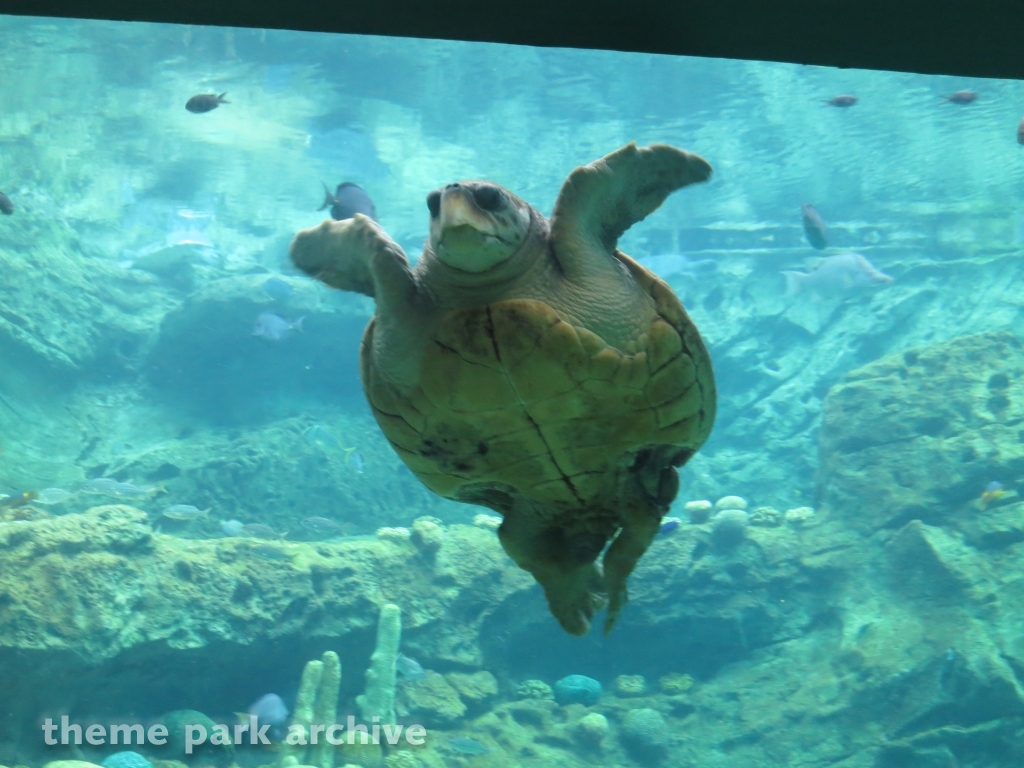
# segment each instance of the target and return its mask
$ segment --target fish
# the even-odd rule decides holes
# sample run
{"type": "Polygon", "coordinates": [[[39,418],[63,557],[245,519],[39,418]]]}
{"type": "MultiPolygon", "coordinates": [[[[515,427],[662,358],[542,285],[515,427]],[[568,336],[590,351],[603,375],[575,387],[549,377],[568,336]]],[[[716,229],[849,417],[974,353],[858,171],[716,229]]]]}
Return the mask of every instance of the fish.
{"type": "Polygon", "coordinates": [[[104,495],[114,495],[114,490],[119,483],[114,479],[101,477],[92,479],[86,482],[80,489],[80,491],[87,494],[104,495]]]}
{"type": "Polygon", "coordinates": [[[826,248],[828,244],[827,239],[827,229],[823,220],[811,204],[807,203],[801,207],[801,211],[804,230],[808,241],[815,249],[822,250],[826,248]]]}
{"type": "Polygon", "coordinates": [[[971,90],[961,90],[942,97],[947,102],[964,105],[972,103],[978,98],[978,93],[971,90]]]}
{"type": "Polygon", "coordinates": [[[365,462],[361,454],[355,451],[355,449],[345,449],[349,452],[346,458],[349,465],[353,467],[358,474],[362,474],[364,472],[365,462]]]}
{"type": "Polygon", "coordinates": [[[679,526],[681,522],[679,518],[670,517],[664,519],[659,528],[658,535],[666,535],[676,530],[679,526]]]}
{"type": "Polygon", "coordinates": [[[1017,140],[1018,144],[1024,145],[1024,117],[1022,117],[1018,125],[1017,132],[1017,140]]]}
{"type": "Polygon", "coordinates": [[[474,739],[466,737],[457,737],[453,738],[449,738],[448,743],[453,750],[464,755],[479,755],[491,753],[491,749],[474,739]]]}
{"type": "Polygon", "coordinates": [[[221,522],[220,529],[227,537],[235,537],[241,535],[245,526],[241,521],[232,519],[221,522]]]}
{"type": "Polygon", "coordinates": [[[423,667],[416,660],[399,653],[396,659],[395,665],[396,671],[408,680],[412,680],[425,679],[426,676],[423,667]]]}
{"type": "Polygon", "coordinates": [[[281,726],[286,723],[290,713],[286,705],[279,695],[272,693],[268,693],[257,700],[249,707],[245,722],[248,722],[248,715],[255,716],[260,724],[269,724],[273,726],[281,726]]]}
{"type": "Polygon", "coordinates": [[[681,274],[697,278],[698,268],[717,263],[714,259],[693,260],[683,254],[671,253],[647,256],[637,259],[640,264],[663,278],[676,274],[681,274]]]}
{"type": "Polygon", "coordinates": [[[0,192],[0,213],[7,215],[12,215],[15,209],[13,204],[9,198],[4,193],[0,192]]]}
{"type": "Polygon", "coordinates": [[[304,314],[294,321],[289,321],[273,313],[265,312],[258,315],[253,331],[251,335],[276,342],[285,340],[295,332],[303,332],[302,323],[305,318],[304,314]]]}
{"type": "Polygon", "coordinates": [[[292,285],[286,281],[278,277],[271,277],[262,283],[263,290],[276,301],[285,302],[292,294],[294,290],[292,285]]]}
{"type": "Polygon", "coordinates": [[[75,494],[64,489],[50,487],[52,488],[45,488],[40,491],[36,501],[41,504],[48,505],[59,504],[74,496],[75,494]]]}
{"type": "Polygon", "coordinates": [[[154,487],[142,488],[129,483],[122,483],[118,482],[112,487],[108,495],[118,498],[143,498],[152,496],[156,493],[158,489],[154,487]]]}
{"type": "Polygon", "coordinates": [[[191,97],[186,103],[185,108],[190,112],[198,114],[208,112],[214,110],[221,104],[231,103],[225,100],[226,92],[219,95],[211,94],[201,94],[191,97]]]}
{"type": "Polygon", "coordinates": [[[990,505],[999,501],[1012,499],[1017,497],[1018,493],[1013,490],[1008,490],[1004,488],[1001,482],[994,480],[989,483],[976,501],[974,506],[983,511],[990,505]]]}
{"type": "Polygon", "coordinates": [[[179,521],[192,521],[202,517],[207,517],[211,509],[200,510],[193,505],[179,504],[168,508],[163,512],[163,516],[169,519],[179,521]]]}
{"type": "Polygon", "coordinates": [[[253,548],[251,551],[255,556],[268,561],[277,561],[292,560],[292,555],[274,546],[266,544],[262,544],[253,548]]]}
{"type": "MultiPolygon", "coordinates": [[[[311,444],[324,450],[335,450],[340,451],[345,450],[331,432],[325,427],[316,423],[303,431],[303,437],[311,444]]],[[[349,449],[350,451],[355,449],[349,449]]]]}
{"type": "Polygon", "coordinates": [[[302,520],[301,524],[308,529],[320,532],[336,531],[340,529],[340,525],[332,520],[322,517],[314,516],[302,520]]]}
{"type": "Polygon", "coordinates": [[[351,182],[345,182],[338,185],[336,191],[332,194],[326,184],[322,182],[325,190],[325,199],[318,212],[330,207],[331,219],[340,220],[353,218],[356,213],[360,213],[377,222],[377,216],[375,206],[372,200],[362,188],[351,182]]]}
{"type": "Polygon", "coordinates": [[[14,496],[6,496],[0,500],[0,509],[13,509],[24,506],[39,498],[39,493],[36,491],[28,491],[14,496]]]}
{"type": "Polygon", "coordinates": [[[280,534],[276,532],[268,526],[260,523],[245,524],[240,531],[241,535],[253,538],[262,539],[272,539],[283,538],[288,534],[284,533],[280,534]]]}
{"type": "Polygon", "coordinates": [[[851,95],[839,95],[824,101],[825,104],[836,107],[843,108],[848,108],[858,103],[859,99],[858,97],[851,95]]]}
{"type": "Polygon", "coordinates": [[[789,271],[782,272],[786,279],[786,297],[792,297],[808,290],[818,298],[842,294],[852,289],[891,283],[893,278],[879,271],[861,254],[849,252],[823,258],[814,270],[808,273],[789,271]]]}

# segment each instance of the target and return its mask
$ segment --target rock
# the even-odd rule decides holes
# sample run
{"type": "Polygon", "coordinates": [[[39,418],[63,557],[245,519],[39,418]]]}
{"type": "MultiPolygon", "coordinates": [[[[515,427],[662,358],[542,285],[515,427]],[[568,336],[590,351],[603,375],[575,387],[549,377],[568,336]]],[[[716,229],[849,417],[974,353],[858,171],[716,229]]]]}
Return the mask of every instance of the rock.
{"type": "Polygon", "coordinates": [[[444,677],[458,693],[461,699],[471,708],[477,710],[481,709],[498,694],[498,681],[490,671],[482,670],[474,673],[449,673],[444,677]]]}
{"type": "Polygon", "coordinates": [[[795,527],[805,526],[815,518],[816,512],[812,507],[803,506],[786,510],[783,516],[786,523],[795,527]]]}
{"type": "Polygon", "coordinates": [[[736,546],[745,539],[750,516],[740,508],[727,508],[716,514],[712,521],[712,540],[715,545],[725,550],[736,546]]]}
{"type": "Polygon", "coordinates": [[[750,514],[749,521],[751,525],[761,527],[776,527],[782,524],[783,520],[783,514],[773,507],[763,506],[754,509],[750,514]]]}
{"type": "Polygon", "coordinates": [[[1019,436],[1019,423],[1024,417],[1024,348],[1016,336],[1001,331],[964,337],[891,355],[851,372],[829,392],[823,403],[818,483],[824,508],[839,510],[851,526],[868,531],[884,527],[895,528],[916,517],[931,525],[960,516],[993,479],[1024,476],[1024,445],[1019,436]]]}
{"type": "Polygon", "coordinates": [[[627,712],[623,720],[620,736],[624,746],[635,755],[647,757],[659,757],[664,754],[667,741],[667,724],[663,716],[656,710],[650,708],[632,709],[627,712]]]}
{"type": "Polygon", "coordinates": [[[444,540],[444,530],[439,519],[427,516],[417,518],[413,523],[411,533],[412,542],[422,553],[432,556],[441,548],[444,540]]]}
{"type": "Polygon", "coordinates": [[[503,521],[503,519],[499,516],[480,513],[474,516],[473,521],[473,525],[486,529],[495,531],[499,528],[503,521]]]}
{"type": "Polygon", "coordinates": [[[552,688],[546,683],[540,680],[531,679],[524,681],[518,685],[515,692],[518,699],[554,700],[554,694],[552,688]]]}
{"type": "Polygon", "coordinates": [[[741,497],[737,496],[726,496],[719,499],[715,502],[715,511],[730,510],[746,510],[748,506],[747,501],[741,497]]]}
{"type": "Polygon", "coordinates": [[[396,704],[396,712],[413,717],[417,723],[429,728],[449,729],[455,727],[466,713],[466,706],[462,701],[457,690],[440,674],[432,670],[425,670],[425,678],[417,680],[410,680],[402,686],[396,704]]]}
{"type": "Polygon", "coordinates": [[[408,528],[402,527],[381,527],[376,530],[376,537],[382,540],[402,543],[411,541],[412,534],[408,528]]]}
{"type": "Polygon", "coordinates": [[[609,730],[609,724],[607,719],[603,714],[592,712],[584,716],[576,723],[575,732],[578,740],[586,746],[593,747],[599,747],[609,730]]]}
{"type": "Polygon", "coordinates": [[[684,506],[684,508],[692,524],[702,524],[707,521],[710,517],[713,506],[711,502],[706,500],[688,501],[684,506]]]}
{"type": "Polygon", "coordinates": [[[623,698],[642,696],[646,691],[646,681],[644,677],[640,675],[620,675],[613,681],[613,691],[615,695],[623,698]]]}
{"type": "Polygon", "coordinates": [[[558,704],[564,706],[571,703],[578,703],[588,706],[595,705],[602,695],[602,686],[597,680],[581,675],[571,675],[558,680],[554,687],[554,698],[558,704]]]}
{"type": "Polygon", "coordinates": [[[680,695],[687,692],[693,687],[694,681],[692,677],[687,674],[672,673],[659,678],[659,686],[662,692],[670,696],[680,695]]]}

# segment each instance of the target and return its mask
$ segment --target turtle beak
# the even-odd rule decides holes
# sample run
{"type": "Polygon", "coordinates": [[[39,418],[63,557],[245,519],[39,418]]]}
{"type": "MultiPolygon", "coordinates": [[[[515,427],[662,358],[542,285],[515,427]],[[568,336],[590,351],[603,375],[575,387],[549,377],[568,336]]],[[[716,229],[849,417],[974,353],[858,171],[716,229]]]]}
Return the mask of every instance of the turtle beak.
{"type": "Polygon", "coordinates": [[[441,198],[439,220],[439,230],[443,238],[446,231],[461,227],[468,227],[483,235],[488,235],[494,237],[498,235],[493,219],[476,205],[469,190],[459,185],[450,185],[444,189],[441,198]]]}

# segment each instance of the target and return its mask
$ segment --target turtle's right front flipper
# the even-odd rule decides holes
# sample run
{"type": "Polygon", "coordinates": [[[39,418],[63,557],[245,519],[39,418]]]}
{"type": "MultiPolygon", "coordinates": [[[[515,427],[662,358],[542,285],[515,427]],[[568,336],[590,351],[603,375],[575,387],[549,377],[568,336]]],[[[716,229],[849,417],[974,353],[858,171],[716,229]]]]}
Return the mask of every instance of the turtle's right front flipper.
{"type": "Polygon", "coordinates": [[[334,288],[360,293],[375,298],[378,303],[407,300],[409,293],[416,289],[405,253],[376,222],[360,213],[351,218],[339,221],[326,220],[318,226],[302,230],[295,236],[290,247],[290,259],[302,271],[334,288]]]}

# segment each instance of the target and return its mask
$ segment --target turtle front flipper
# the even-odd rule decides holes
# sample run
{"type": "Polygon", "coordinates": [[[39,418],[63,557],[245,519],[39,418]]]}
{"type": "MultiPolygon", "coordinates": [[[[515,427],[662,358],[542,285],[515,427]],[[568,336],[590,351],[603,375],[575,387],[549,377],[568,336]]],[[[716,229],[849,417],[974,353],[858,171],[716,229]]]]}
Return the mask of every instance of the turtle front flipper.
{"type": "Polygon", "coordinates": [[[405,253],[375,221],[357,212],[353,218],[338,221],[326,220],[318,226],[302,230],[297,233],[290,246],[290,257],[296,267],[331,287],[363,294],[375,298],[379,304],[383,301],[405,301],[415,285],[405,253]]]}
{"type": "Polygon", "coordinates": [[[594,264],[594,254],[601,251],[613,255],[619,237],[634,224],[655,211],[672,192],[690,184],[706,181],[712,174],[711,166],[701,157],[667,145],[657,144],[639,149],[634,142],[588,165],[576,168],[563,183],[551,217],[552,239],[558,261],[570,279],[590,272],[615,266],[611,260],[604,264],[594,264]]]}

